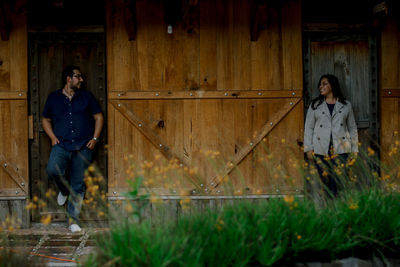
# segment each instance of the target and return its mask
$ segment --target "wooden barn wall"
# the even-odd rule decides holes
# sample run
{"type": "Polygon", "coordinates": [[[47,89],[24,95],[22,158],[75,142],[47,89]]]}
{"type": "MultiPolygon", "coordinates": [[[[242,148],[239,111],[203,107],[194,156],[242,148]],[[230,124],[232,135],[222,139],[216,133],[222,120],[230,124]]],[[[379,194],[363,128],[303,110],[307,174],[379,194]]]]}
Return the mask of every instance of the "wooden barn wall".
{"type": "Polygon", "coordinates": [[[207,194],[211,191],[216,194],[230,193],[229,180],[236,193],[264,194],[302,191],[302,181],[296,170],[295,160],[302,159],[302,151],[298,144],[303,138],[301,15],[301,0],[269,1],[274,4],[263,6],[261,26],[257,41],[251,41],[251,0],[201,0],[196,6],[183,8],[189,10],[173,29],[173,34],[168,34],[164,18],[164,8],[160,1],[136,0],[136,22],[137,32],[135,41],[128,41],[122,1],[108,1],[107,3],[107,59],[109,170],[109,196],[118,196],[127,189],[126,179],[133,175],[128,168],[133,164],[139,166],[145,160],[156,166],[168,165],[169,170],[153,167],[145,172],[154,172],[153,179],[146,179],[143,183],[161,195],[197,193],[207,194]],[[157,157],[161,150],[162,158],[157,157]],[[186,30],[192,28],[191,34],[186,30]]]}
{"type": "Polygon", "coordinates": [[[23,220],[27,219],[26,214],[22,216],[24,209],[24,202],[19,203],[17,199],[23,200],[29,195],[28,158],[28,129],[27,106],[27,28],[26,5],[26,1],[18,1],[14,2],[10,2],[10,13],[8,13],[7,19],[10,29],[9,40],[4,40],[0,39],[0,141],[0,197],[1,201],[0,215],[2,221],[5,215],[14,210],[18,217],[23,220]],[[17,200],[13,202],[8,202],[12,199],[17,200]]]}
{"type": "Polygon", "coordinates": [[[381,45],[380,82],[381,86],[380,95],[381,104],[380,102],[381,140],[381,156],[385,163],[389,163],[392,162],[390,155],[390,152],[394,146],[396,141],[399,141],[400,123],[400,26],[398,23],[388,20],[381,36],[381,45]]]}

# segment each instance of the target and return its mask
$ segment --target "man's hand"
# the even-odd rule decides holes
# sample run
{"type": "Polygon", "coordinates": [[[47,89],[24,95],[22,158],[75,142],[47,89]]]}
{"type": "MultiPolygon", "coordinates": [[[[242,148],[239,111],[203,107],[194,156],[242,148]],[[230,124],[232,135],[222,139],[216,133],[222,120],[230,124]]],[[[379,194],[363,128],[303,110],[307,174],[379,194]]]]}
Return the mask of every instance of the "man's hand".
{"type": "Polygon", "coordinates": [[[51,139],[52,146],[56,146],[55,145],[60,143],[60,142],[57,137],[54,136],[54,138],[51,138],[51,139]]]}
{"type": "Polygon", "coordinates": [[[92,139],[87,143],[86,147],[87,146],[90,150],[93,150],[97,142],[98,141],[96,141],[92,139]]]}
{"type": "Polygon", "coordinates": [[[306,155],[309,160],[312,160],[313,158],[313,151],[309,151],[305,153],[307,154],[306,155]]]}

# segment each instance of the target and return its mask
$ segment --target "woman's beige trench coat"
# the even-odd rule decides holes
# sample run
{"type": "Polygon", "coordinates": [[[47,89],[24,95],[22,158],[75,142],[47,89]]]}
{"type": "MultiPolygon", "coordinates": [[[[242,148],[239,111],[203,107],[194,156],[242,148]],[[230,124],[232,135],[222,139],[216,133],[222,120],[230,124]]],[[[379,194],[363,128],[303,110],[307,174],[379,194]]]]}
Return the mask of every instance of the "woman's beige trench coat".
{"type": "Polygon", "coordinates": [[[307,113],[305,125],[304,140],[304,152],[313,151],[315,154],[324,155],[328,154],[330,140],[331,136],[334,150],[333,154],[341,154],[345,153],[358,152],[358,140],[357,127],[350,101],[346,101],[346,106],[338,101],[336,103],[331,116],[327,104],[325,101],[314,110],[310,106],[307,113]]]}

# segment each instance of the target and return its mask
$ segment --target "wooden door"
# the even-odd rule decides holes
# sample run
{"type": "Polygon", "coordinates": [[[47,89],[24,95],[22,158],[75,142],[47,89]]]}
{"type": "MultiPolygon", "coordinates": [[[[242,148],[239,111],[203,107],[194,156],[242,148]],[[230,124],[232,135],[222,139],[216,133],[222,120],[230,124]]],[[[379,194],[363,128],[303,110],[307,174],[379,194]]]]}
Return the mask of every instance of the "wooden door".
{"type": "Polygon", "coordinates": [[[265,18],[258,23],[265,24],[256,41],[251,41],[251,16],[255,11],[251,1],[198,1],[189,8],[183,19],[190,17],[194,21],[188,30],[186,22],[178,21],[171,34],[167,33],[164,19],[165,7],[156,1],[135,1],[137,35],[135,40],[130,41],[124,20],[124,7],[122,3],[109,0],[107,10],[107,54],[109,129],[109,196],[119,198],[130,188],[125,181],[133,176],[132,165],[154,174],[143,181],[144,187],[159,196],[201,195],[212,198],[225,195],[236,194],[264,195],[301,192],[302,188],[302,177],[295,172],[294,160],[303,158],[299,143],[303,138],[303,128],[301,22],[301,1],[279,1],[263,6],[259,15],[265,18]]]}
{"type": "MultiPolygon", "coordinates": [[[[58,191],[53,183],[47,179],[47,175],[45,171],[51,148],[50,140],[44,131],[41,125],[41,116],[47,97],[50,93],[63,87],[64,84],[61,77],[63,68],[68,65],[79,65],[85,81],[84,86],[94,94],[102,109],[104,114],[106,113],[105,78],[104,35],[101,33],[35,33],[30,35],[29,46],[30,71],[29,75],[30,85],[30,111],[33,117],[34,133],[30,148],[32,187],[32,196],[36,196],[40,199],[46,200],[46,208],[41,209],[39,213],[33,216],[34,220],[39,219],[38,215],[43,215],[47,213],[54,215],[52,220],[64,220],[64,210],[56,205],[55,200],[46,198],[45,194],[50,188],[58,194],[58,191]]],[[[94,160],[103,174],[106,175],[106,157],[104,147],[106,138],[105,127],[100,141],[96,147],[94,160]]]]}
{"type": "MultiPolygon", "coordinates": [[[[4,40],[0,38],[0,221],[4,222],[6,216],[10,215],[22,222],[23,226],[27,226],[27,213],[25,208],[26,200],[29,196],[28,153],[28,112],[27,91],[28,87],[27,74],[27,39],[26,16],[25,12],[19,12],[17,13],[9,13],[7,18],[12,26],[10,31],[8,40],[4,40]]],[[[15,10],[20,10],[26,3],[23,1],[15,1],[9,4],[15,10]]]]}
{"type": "Polygon", "coordinates": [[[319,95],[318,82],[321,75],[329,73],[337,76],[344,95],[352,104],[358,129],[359,139],[365,151],[368,146],[377,147],[379,143],[378,107],[376,53],[375,49],[376,45],[375,39],[371,34],[365,33],[356,34],[344,33],[340,34],[324,33],[305,33],[305,43],[306,51],[304,59],[305,73],[305,86],[306,90],[305,99],[305,106],[307,109],[312,99],[319,95]]]}

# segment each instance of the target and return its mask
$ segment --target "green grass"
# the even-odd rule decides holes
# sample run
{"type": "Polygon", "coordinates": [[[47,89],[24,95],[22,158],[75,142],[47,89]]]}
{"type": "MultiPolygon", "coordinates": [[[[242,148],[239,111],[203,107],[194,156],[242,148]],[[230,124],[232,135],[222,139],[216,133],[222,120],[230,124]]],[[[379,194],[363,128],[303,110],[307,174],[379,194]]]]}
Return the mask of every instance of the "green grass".
{"type": "Polygon", "coordinates": [[[154,226],[149,221],[140,224],[123,222],[115,225],[103,236],[98,238],[98,249],[84,265],[91,266],[101,266],[108,263],[113,266],[268,266],[310,261],[328,261],[350,256],[363,258],[375,256],[382,257],[396,257],[400,247],[400,195],[374,188],[362,191],[350,191],[338,198],[327,202],[323,208],[316,206],[314,202],[301,199],[272,199],[257,203],[243,200],[234,206],[225,206],[222,211],[209,211],[182,217],[175,222],[154,226]]]}

